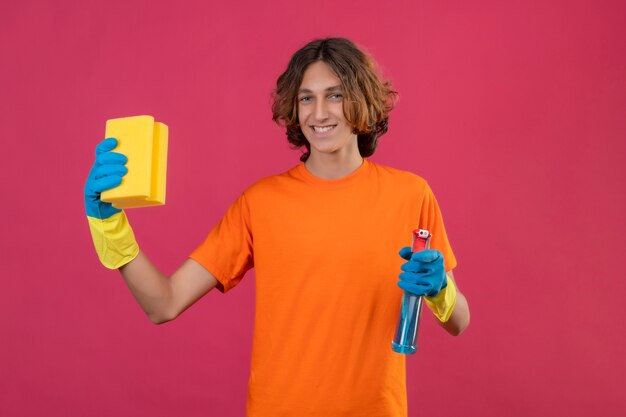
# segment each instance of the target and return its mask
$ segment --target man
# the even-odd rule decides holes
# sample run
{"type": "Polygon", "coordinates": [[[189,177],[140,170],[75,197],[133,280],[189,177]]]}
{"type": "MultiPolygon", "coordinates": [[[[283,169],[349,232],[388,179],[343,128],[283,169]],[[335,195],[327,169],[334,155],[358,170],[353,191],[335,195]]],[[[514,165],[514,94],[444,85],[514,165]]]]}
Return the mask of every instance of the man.
{"type": "Polygon", "coordinates": [[[405,357],[392,351],[390,343],[398,317],[402,290],[424,297],[444,329],[456,336],[469,324],[469,310],[465,298],[456,287],[451,271],[457,263],[449,244],[437,202],[427,183],[416,175],[375,164],[363,158],[374,154],[379,137],[387,131],[388,114],[394,106],[395,92],[376,75],[374,62],[347,39],[333,38],[313,41],[295,53],[284,73],[279,77],[274,97],[273,119],[285,126],[289,141],[297,147],[305,146],[301,164],[280,175],[265,178],[244,191],[189,259],[169,278],[158,271],[138,247],[124,213],[98,200],[101,191],[118,185],[126,172],[124,156],[110,151],[117,145],[115,139],[108,138],[97,147],[97,158],[85,188],[87,213],[100,258],[108,268],[118,268],[144,311],[155,324],[172,320],[214,287],[223,292],[233,288],[253,266],[256,272],[256,316],[248,404],[248,416],[406,416],[405,357]],[[416,227],[432,231],[431,250],[412,254],[408,247],[396,255],[416,227]],[[402,269],[398,285],[393,277],[402,269]]]}

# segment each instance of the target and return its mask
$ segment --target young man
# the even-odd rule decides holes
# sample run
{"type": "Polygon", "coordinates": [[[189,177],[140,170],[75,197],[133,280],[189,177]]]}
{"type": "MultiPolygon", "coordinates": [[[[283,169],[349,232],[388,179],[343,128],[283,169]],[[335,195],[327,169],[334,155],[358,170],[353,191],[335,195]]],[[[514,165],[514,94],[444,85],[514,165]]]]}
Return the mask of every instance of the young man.
{"type": "Polygon", "coordinates": [[[406,416],[405,357],[392,351],[390,344],[398,318],[402,289],[423,296],[444,329],[456,336],[469,324],[469,310],[465,298],[455,286],[452,271],[456,265],[437,202],[427,183],[417,175],[381,166],[364,159],[374,153],[379,136],[386,132],[389,111],[393,108],[395,92],[375,74],[373,61],[347,39],[332,38],[313,41],[294,54],[285,72],[278,79],[273,108],[273,119],[285,126],[290,143],[306,149],[301,164],[280,175],[265,178],[244,191],[189,259],[169,278],[158,271],[138,247],[124,213],[98,200],[101,191],[118,185],[126,172],[124,156],[110,151],[117,145],[115,139],[108,138],[97,147],[97,158],[85,188],[87,213],[100,259],[108,268],[119,268],[131,291],[150,319],[157,324],[172,320],[214,287],[224,293],[236,285],[253,266],[256,272],[256,316],[248,404],[248,416],[406,416]],[[432,231],[431,250],[412,254],[408,247],[398,252],[416,227],[432,231]],[[400,283],[393,279],[401,269],[400,283]]]}

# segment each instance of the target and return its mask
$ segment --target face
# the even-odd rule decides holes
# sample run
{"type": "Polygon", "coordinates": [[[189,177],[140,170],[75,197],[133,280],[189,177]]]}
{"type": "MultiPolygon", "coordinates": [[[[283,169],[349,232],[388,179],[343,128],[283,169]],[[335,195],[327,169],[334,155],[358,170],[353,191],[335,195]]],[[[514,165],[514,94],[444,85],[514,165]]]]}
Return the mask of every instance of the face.
{"type": "Polygon", "coordinates": [[[315,157],[321,153],[325,154],[358,152],[357,135],[353,133],[353,128],[344,117],[343,104],[344,97],[340,80],[325,61],[318,61],[309,65],[305,71],[298,93],[298,118],[301,130],[311,146],[311,157],[315,157]]]}

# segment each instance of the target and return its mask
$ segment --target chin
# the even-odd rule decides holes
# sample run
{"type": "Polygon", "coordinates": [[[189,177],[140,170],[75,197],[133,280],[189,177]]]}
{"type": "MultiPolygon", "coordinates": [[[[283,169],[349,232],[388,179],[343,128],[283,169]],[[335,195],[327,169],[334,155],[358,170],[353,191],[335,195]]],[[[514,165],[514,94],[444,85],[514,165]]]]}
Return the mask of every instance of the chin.
{"type": "Polygon", "coordinates": [[[341,147],[333,146],[330,144],[323,144],[319,146],[315,146],[313,142],[309,141],[309,144],[311,144],[311,149],[312,153],[313,151],[317,153],[330,154],[337,152],[341,149],[341,147]]]}

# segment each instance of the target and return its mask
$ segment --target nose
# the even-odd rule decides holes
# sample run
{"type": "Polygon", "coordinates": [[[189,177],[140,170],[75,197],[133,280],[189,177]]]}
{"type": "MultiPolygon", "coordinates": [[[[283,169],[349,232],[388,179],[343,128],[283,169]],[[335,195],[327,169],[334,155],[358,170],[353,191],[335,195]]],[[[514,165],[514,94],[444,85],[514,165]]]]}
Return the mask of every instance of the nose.
{"type": "Polygon", "coordinates": [[[316,120],[321,121],[326,120],[328,117],[328,113],[327,104],[325,100],[316,100],[315,105],[315,113],[314,113],[316,120]]]}

